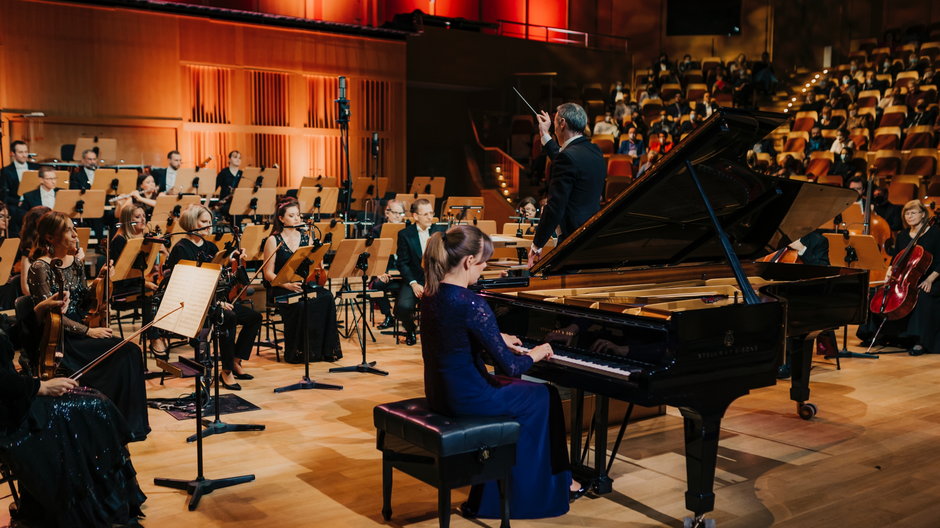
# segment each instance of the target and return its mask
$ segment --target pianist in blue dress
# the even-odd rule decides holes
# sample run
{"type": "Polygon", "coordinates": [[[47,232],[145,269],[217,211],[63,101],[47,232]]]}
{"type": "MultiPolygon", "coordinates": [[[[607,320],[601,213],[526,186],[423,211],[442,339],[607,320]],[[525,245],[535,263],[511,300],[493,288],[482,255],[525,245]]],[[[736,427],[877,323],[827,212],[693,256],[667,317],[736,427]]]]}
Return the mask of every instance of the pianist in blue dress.
{"type": "MultiPolygon", "coordinates": [[[[479,278],[493,249],[490,239],[474,226],[460,225],[430,237],[424,257],[426,284],[421,303],[421,337],[426,396],[431,408],[436,412],[452,416],[512,416],[521,426],[512,476],[510,495],[510,513],[512,518],[539,518],[559,516],[568,512],[570,490],[579,490],[580,485],[572,480],[566,449],[566,440],[560,400],[556,390],[549,385],[524,381],[518,378],[536,362],[552,356],[551,345],[543,344],[529,350],[521,349],[518,339],[500,334],[494,315],[486,302],[467,288],[479,278]],[[490,375],[484,364],[484,353],[491,357],[501,375],[490,375]]],[[[464,514],[497,519],[500,515],[498,488],[496,481],[472,488],[468,502],[462,508],[464,514]]]]}

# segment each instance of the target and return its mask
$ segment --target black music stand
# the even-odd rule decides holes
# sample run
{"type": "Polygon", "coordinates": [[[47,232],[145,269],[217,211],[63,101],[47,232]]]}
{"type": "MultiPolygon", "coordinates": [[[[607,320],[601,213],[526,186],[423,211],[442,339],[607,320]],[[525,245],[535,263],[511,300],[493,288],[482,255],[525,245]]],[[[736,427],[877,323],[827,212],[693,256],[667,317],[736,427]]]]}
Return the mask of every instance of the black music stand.
{"type": "MultiPolygon", "coordinates": [[[[872,235],[851,235],[847,233],[825,233],[824,237],[828,240],[830,248],[830,261],[833,263],[841,250],[844,267],[877,271],[884,270],[884,263],[876,241],[872,235]]],[[[840,358],[879,359],[879,354],[850,352],[847,347],[848,333],[848,326],[843,327],[843,344],[841,349],[836,353],[837,369],[841,370],[840,358]]]]}
{"type": "Polygon", "coordinates": [[[195,405],[196,417],[197,467],[197,475],[195,479],[191,480],[160,478],[154,478],[154,484],[158,486],[187,491],[191,496],[188,507],[189,511],[194,511],[197,507],[202,496],[211,493],[216,490],[252,481],[256,478],[253,474],[219,479],[205,479],[204,472],[202,407],[202,387],[207,367],[201,363],[181,356],[180,361],[196,371],[196,401],[195,405]]]}
{"type": "Polygon", "coordinates": [[[214,420],[197,420],[206,428],[200,432],[187,438],[187,442],[192,442],[198,440],[200,436],[203,437],[230,432],[253,431],[260,431],[265,430],[265,425],[255,424],[229,424],[222,421],[220,417],[220,344],[220,328],[223,322],[223,309],[217,301],[210,310],[210,327],[199,334],[199,357],[208,368],[214,367],[215,373],[214,393],[213,402],[215,415],[214,420]],[[212,343],[212,355],[208,354],[208,345],[212,343]]]}
{"type": "Polygon", "coordinates": [[[369,331],[367,324],[367,318],[369,297],[367,291],[369,260],[371,256],[368,251],[364,251],[357,256],[356,268],[362,272],[361,309],[361,325],[357,327],[361,348],[362,362],[358,365],[343,367],[337,367],[329,369],[329,373],[359,372],[387,376],[388,372],[375,367],[376,361],[369,362],[367,359],[367,342],[366,335],[369,331]]]}
{"type": "MultiPolygon", "coordinates": [[[[302,322],[307,323],[309,295],[311,288],[307,287],[306,281],[310,268],[314,263],[308,256],[316,249],[313,245],[305,248],[299,248],[284,267],[292,266],[294,275],[284,282],[293,282],[296,278],[302,283],[302,322]],[[298,265],[293,261],[301,261],[298,263],[307,265],[298,265]]],[[[343,386],[319,383],[310,378],[310,352],[309,333],[305,327],[303,333],[304,365],[304,374],[299,382],[286,386],[273,389],[275,393],[279,393],[300,390],[320,389],[327,390],[342,390],[343,386]]]]}

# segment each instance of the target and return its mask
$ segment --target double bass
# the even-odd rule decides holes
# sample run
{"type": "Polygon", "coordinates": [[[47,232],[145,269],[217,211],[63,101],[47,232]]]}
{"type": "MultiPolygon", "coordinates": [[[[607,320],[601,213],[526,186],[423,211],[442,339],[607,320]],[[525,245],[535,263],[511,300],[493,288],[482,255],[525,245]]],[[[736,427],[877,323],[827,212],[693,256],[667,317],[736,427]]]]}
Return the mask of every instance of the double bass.
{"type": "Polygon", "coordinates": [[[889,320],[901,319],[909,315],[916,305],[919,285],[923,276],[929,269],[933,261],[933,256],[917,243],[929,227],[936,222],[936,216],[924,220],[916,234],[902,252],[895,257],[890,268],[890,277],[883,287],[879,288],[872,297],[870,304],[870,309],[872,313],[883,315],[889,320]]]}

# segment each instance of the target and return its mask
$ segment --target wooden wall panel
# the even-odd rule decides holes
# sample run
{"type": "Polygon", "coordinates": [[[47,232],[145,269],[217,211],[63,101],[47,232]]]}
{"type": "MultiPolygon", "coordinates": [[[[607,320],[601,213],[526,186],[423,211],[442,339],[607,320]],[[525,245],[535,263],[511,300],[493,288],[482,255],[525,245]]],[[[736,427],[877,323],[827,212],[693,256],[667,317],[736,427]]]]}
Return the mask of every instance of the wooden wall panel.
{"type": "Polygon", "coordinates": [[[118,142],[118,160],[104,160],[109,163],[122,161],[128,164],[152,164],[156,166],[165,166],[166,153],[177,147],[177,129],[172,126],[97,125],[73,123],[45,122],[33,128],[34,136],[30,139],[28,124],[22,120],[16,120],[11,123],[12,127],[11,137],[29,139],[31,151],[40,154],[40,159],[51,158],[60,158],[60,146],[66,144],[74,144],[79,137],[95,137],[116,138],[118,142]]]}

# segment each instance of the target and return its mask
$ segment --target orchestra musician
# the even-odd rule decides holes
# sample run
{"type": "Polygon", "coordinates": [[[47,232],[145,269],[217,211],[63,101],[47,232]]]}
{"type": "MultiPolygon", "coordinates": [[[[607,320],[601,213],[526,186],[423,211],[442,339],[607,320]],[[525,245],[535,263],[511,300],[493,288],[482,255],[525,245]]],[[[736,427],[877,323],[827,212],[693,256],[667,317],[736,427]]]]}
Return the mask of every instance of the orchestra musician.
{"type": "MultiPolygon", "coordinates": [[[[917,299],[914,309],[908,317],[906,328],[899,337],[914,344],[908,349],[911,355],[919,355],[927,353],[940,353],[940,283],[936,280],[940,274],[940,228],[935,224],[928,227],[917,243],[933,257],[933,262],[924,275],[922,281],[918,284],[917,299]]],[[[920,200],[911,200],[903,206],[902,215],[907,228],[897,234],[892,257],[904,250],[915,237],[921,228],[931,215],[930,211],[920,200]]],[[[886,279],[890,278],[891,268],[886,279]]]]}
{"type": "Polygon", "coordinates": [[[559,227],[562,240],[584,223],[599,210],[606,179],[606,162],[599,147],[582,135],[587,123],[587,115],[582,107],[574,103],[565,103],[558,106],[554,119],[554,124],[557,141],[548,133],[553,122],[548,113],[543,111],[537,115],[542,145],[552,162],[548,190],[549,197],[547,205],[542,209],[542,216],[529,252],[529,266],[533,264],[540,258],[542,249],[559,227]]]}
{"type": "MultiPolygon", "coordinates": [[[[74,527],[104,527],[134,525],[142,513],[140,508],[146,498],[139,486],[126,444],[133,439],[132,431],[112,401],[94,389],[82,387],[73,379],[58,377],[43,381],[16,370],[13,363],[14,347],[6,333],[0,330],[0,457],[13,471],[19,484],[20,498],[19,508],[11,510],[11,526],[74,527]]],[[[35,305],[34,314],[41,319],[49,309],[61,310],[68,301],[62,293],[35,305]]]]}
{"type": "MultiPolygon", "coordinates": [[[[76,255],[78,248],[78,236],[70,218],[62,213],[51,211],[41,216],[37,223],[37,234],[31,256],[32,261],[27,282],[30,295],[36,304],[61,291],[55,275],[61,274],[64,288],[68,293],[69,298],[63,317],[65,332],[64,356],[59,366],[60,370],[66,374],[76,371],[122,341],[112,336],[112,328],[90,327],[83,322],[88,312],[87,308],[94,294],[86,282],[84,264],[76,255]],[[53,260],[62,261],[57,270],[53,270],[53,260]]],[[[82,382],[100,391],[115,403],[128,423],[133,441],[143,440],[150,431],[140,349],[134,343],[127,343],[120,349],[82,377],[82,382]]],[[[110,266],[103,266],[101,276],[110,272],[110,266]]]]}
{"type": "MultiPolygon", "coordinates": [[[[425,395],[432,410],[450,416],[510,416],[519,422],[521,427],[509,490],[510,510],[512,518],[542,518],[563,515],[568,511],[570,500],[584,494],[580,484],[572,480],[568,459],[563,412],[557,390],[549,384],[524,381],[519,378],[535,363],[552,356],[552,347],[545,342],[527,351],[518,338],[501,334],[490,306],[467,288],[477,281],[493,251],[491,240],[475,226],[457,225],[443,233],[437,232],[430,237],[424,257],[426,276],[421,309],[422,354],[424,362],[425,395]],[[491,375],[483,362],[484,352],[492,358],[499,374],[491,375]]],[[[469,499],[461,508],[465,516],[500,518],[500,500],[496,481],[472,487],[469,499]]]]}
{"type": "Polygon", "coordinates": [[[0,186],[2,186],[3,200],[7,205],[11,215],[11,227],[14,232],[18,232],[25,211],[19,207],[20,198],[19,191],[19,185],[22,180],[23,173],[28,170],[37,170],[40,166],[29,159],[29,148],[27,142],[16,140],[11,143],[10,147],[12,162],[0,170],[0,186]]]}
{"type": "Polygon", "coordinates": [[[167,155],[167,168],[152,168],[151,173],[160,192],[168,194],[176,194],[175,184],[177,175],[182,163],[182,157],[178,150],[172,150],[167,155]]]}
{"type": "MultiPolygon", "coordinates": [[[[230,390],[241,390],[241,386],[235,380],[249,380],[255,377],[244,370],[242,362],[249,359],[253,347],[262,326],[262,315],[240,303],[232,304],[224,300],[218,300],[222,310],[222,324],[225,335],[221,340],[220,354],[222,364],[220,373],[222,386],[230,390]],[[242,330],[236,334],[236,325],[242,325],[242,330]]],[[[179,261],[212,262],[219,250],[216,245],[206,239],[210,234],[213,223],[213,216],[211,211],[203,205],[194,205],[183,211],[179,221],[182,228],[186,233],[173,247],[168,257],[166,266],[170,273],[179,261]]],[[[236,250],[229,259],[244,261],[244,250],[236,250]]],[[[169,281],[169,273],[164,280],[164,285],[169,281]]]]}
{"type": "MultiPolygon", "coordinates": [[[[310,361],[335,361],[343,357],[337,327],[336,310],[332,294],[324,288],[307,283],[308,297],[305,322],[303,301],[290,304],[281,302],[275,303],[284,323],[284,358],[287,363],[304,363],[304,331],[306,331],[309,344],[310,361]]],[[[266,263],[263,273],[264,279],[269,283],[274,280],[279,272],[298,248],[312,245],[308,232],[297,226],[302,226],[298,202],[292,199],[288,199],[278,204],[272,234],[264,243],[264,259],[266,263]]],[[[270,289],[275,298],[286,295],[303,293],[305,285],[298,282],[291,282],[270,289]]]]}
{"type": "Polygon", "coordinates": [[[430,236],[436,232],[445,231],[445,227],[434,224],[433,209],[429,200],[421,198],[411,204],[411,209],[413,223],[398,232],[397,253],[397,263],[402,279],[402,283],[394,312],[395,316],[401,323],[406,333],[405,344],[411,347],[417,343],[416,327],[414,319],[418,300],[422,297],[424,290],[424,273],[421,267],[422,259],[430,236]]]}
{"type": "Polygon", "coordinates": [[[216,180],[216,184],[219,190],[219,197],[220,202],[224,200],[230,195],[237,186],[242,174],[240,167],[242,159],[241,153],[236,149],[228,153],[228,166],[222,169],[218,174],[216,180]]]}
{"type": "Polygon", "coordinates": [[[85,149],[81,155],[81,165],[71,176],[69,182],[69,189],[81,190],[86,189],[91,189],[94,182],[95,175],[98,168],[98,164],[97,155],[95,151],[91,149],[85,149]]]}
{"type": "Polygon", "coordinates": [[[22,195],[22,201],[23,209],[27,211],[38,206],[43,206],[53,210],[55,203],[56,194],[60,188],[56,187],[58,182],[56,173],[53,167],[43,165],[38,170],[38,176],[39,180],[37,188],[22,195]]]}
{"type": "MultiPolygon", "coordinates": [[[[15,300],[20,294],[19,278],[16,274],[16,260],[15,256],[14,267],[6,284],[0,284],[0,309],[4,310],[13,309],[15,300]]],[[[5,203],[0,200],[0,244],[8,237],[9,231],[10,214],[5,203]]]]}
{"type": "MultiPolygon", "coordinates": [[[[373,299],[376,305],[384,317],[383,322],[376,326],[379,330],[384,330],[394,326],[395,320],[388,297],[388,291],[398,291],[400,287],[400,281],[392,281],[390,274],[384,273],[373,277],[371,284],[372,288],[383,292],[383,296],[373,299]]],[[[387,202],[384,214],[384,221],[376,223],[372,230],[372,237],[378,239],[381,235],[382,226],[386,223],[393,224],[403,224],[405,219],[405,202],[393,199],[387,202]]],[[[396,255],[391,255],[388,266],[389,270],[397,269],[396,255]]]]}
{"type": "Polygon", "coordinates": [[[36,239],[36,226],[40,217],[52,209],[44,206],[38,206],[28,210],[22,220],[22,226],[20,234],[20,241],[17,252],[17,265],[20,271],[20,294],[28,294],[29,290],[27,281],[31,264],[30,255],[36,239]]]}
{"type": "Polygon", "coordinates": [[[166,194],[159,190],[152,175],[145,173],[141,173],[137,179],[137,188],[123,198],[117,200],[115,207],[116,214],[120,219],[122,210],[129,205],[133,204],[143,208],[146,219],[150,217],[156,204],[157,197],[166,194]]]}

